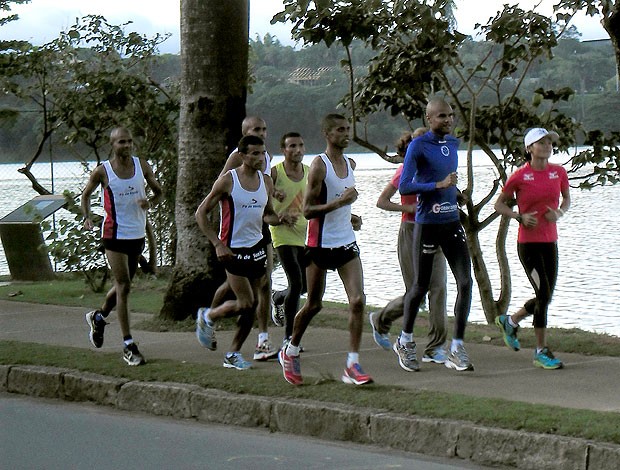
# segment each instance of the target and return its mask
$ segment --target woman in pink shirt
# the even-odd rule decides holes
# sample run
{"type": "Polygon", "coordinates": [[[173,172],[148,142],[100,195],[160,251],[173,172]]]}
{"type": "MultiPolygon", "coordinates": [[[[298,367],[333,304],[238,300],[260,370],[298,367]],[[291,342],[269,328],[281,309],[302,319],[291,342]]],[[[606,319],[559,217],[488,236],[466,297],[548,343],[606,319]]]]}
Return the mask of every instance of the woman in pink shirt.
{"type": "Polygon", "coordinates": [[[557,369],[563,367],[562,362],[554,356],[547,346],[546,339],[547,311],[556,283],[558,266],[557,233],[556,223],[570,207],[569,183],[566,171],[562,166],[549,163],[553,148],[553,143],[559,139],[558,133],[541,128],[534,128],[527,131],[524,139],[527,162],[508,179],[495,205],[495,209],[499,214],[515,219],[519,222],[518,241],[518,254],[527,276],[535,291],[535,297],[529,300],[513,315],[500,315],[494,321],[503,334],[506,345],[516,351],[520,348],[517,334],[519,322],[527,316],[532,314],[537,344],[534,359],[534,365],[545,369],[557,369]],[[516,199],[519,212],[514,212],[511,203],[516,199]]]}

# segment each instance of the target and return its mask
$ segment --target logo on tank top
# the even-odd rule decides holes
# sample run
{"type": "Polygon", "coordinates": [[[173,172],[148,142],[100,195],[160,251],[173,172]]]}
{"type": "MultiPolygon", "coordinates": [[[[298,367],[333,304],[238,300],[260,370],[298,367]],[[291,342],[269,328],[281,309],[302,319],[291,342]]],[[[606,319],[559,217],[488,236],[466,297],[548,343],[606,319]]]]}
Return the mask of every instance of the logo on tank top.
{"type": "Polygon", "coordinates": [[[551,171],[553,172],[549,172],[549,179],[558,179],[559,177],[558,172],[556,171],[551,171]]]}
{"type": "Polygon", "coordinates": [[[249,209],[256,208],[262,208],[262,205],[258,203],[258,202],[256,199],[252,198],[248,203],[242,204],[242,208],[251,208],[249,209]]]}
{"type": "Polygon", "coordinates": [[[138,192],[133,186],[128,186],[126,190],[118,193],[118,195],[121,197],[134,195],[139,193],[138,192]]]}
{"type": "Polygon", "coordinates": [[[447,156],[451,155],[450,154],[450,150],[448,146],[443,145],[442,147],[441,145],[441,151],[442,155],[447,156]]]}
{"type": "Polygon", "coordinates": [[[523,176],[524,181],[534,181],[534,174],[532,173],[525,173],[523,176]]]}

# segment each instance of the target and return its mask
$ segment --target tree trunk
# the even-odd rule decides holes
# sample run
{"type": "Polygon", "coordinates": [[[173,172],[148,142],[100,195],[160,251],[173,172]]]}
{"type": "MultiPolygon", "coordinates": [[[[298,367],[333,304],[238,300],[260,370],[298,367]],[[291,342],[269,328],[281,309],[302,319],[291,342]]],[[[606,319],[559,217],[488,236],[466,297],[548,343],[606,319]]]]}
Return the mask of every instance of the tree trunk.
{"type": "Polygon", "coordinates": [[[177,238],[176,262],[160,315],[164,319],[180,320],[195,314],[197,307],[208,305],[215,291],[224,278],[222,269],[217,262],[214,250],[197,225],[194,214],[199,204],[209,191],[224,164],[229,151],[236,146],[240,133],[241,122],[245,115],[248,73],[249,12],[248,0],[181,0],[181,92],[178,169],[175,210],[177,238]]]}

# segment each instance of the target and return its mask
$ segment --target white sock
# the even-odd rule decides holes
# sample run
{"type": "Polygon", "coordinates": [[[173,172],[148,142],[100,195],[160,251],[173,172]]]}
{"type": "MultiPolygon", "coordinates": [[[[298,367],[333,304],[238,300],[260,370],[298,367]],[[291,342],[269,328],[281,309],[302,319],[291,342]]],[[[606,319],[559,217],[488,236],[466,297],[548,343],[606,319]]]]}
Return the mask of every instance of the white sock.
{"type": "Polygon", "coordinates": [[[351,368],[353,364],[359,363],[359,353],[355,352],[349,352],[347,358],[347,368],[351,368]]]}
{"type": "Polygon", "coordinates": [[[403,331],[401,331],[398,341],[400,345],[405,345],[403,344],[409,343],[413,341],[413,333],[406,333],[403,331]]]}
{"type": "Polygon", "coordinates": [[[258,345],[261,345],[263,342],[268,340],[268,332],[259,332],[258,337],[258,345]]]}
{"type": "Polygon", "coordinates": [[[461,339],[452,339],[451,346],[451,352],[455,352],[458,346],[461,345],[461,347],[464,343],[465,342],[461,339]]]}
{"type": "Polygon", "coordinates": [[[286,355],[289,356],[299,356],[300,352],[300,348],[299,346],[295,346],[290,342],[289,342],[286,349],[286,355]]]}
{"type": "Polygon", "coordinates": [[[508,321],[509,323],[513,328],[518,326],[518,324],[514,322],[511,316],[508,316],[508,321]]]}
{"type": "Polygon", "coordinates": [[[124,346],[128,346],[133,343],[134,343],[134,341],[131,337],[130,339],[124,340],[124,346]]]}

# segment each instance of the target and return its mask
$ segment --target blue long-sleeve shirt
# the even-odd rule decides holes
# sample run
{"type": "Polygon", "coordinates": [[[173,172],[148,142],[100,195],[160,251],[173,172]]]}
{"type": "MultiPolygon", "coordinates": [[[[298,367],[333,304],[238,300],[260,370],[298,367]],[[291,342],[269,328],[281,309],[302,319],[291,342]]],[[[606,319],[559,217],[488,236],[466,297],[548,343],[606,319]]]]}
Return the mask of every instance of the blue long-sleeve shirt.
{"type": "Polygon", "coordinates": [[[438,224],[447,223],[460,220],[457,202],[457,189],[454,185],[440,190],[435,187],[436,183],[442,181],[451,173],[457,171],[458,163],[458,139],[450,135],[446,135],[441,138],[429,130],[427,133],[415,139],[409,144],[406,154],[399,186],[400,193],[404,195],[414,193],[418,195],[418,203],[416,217],[416,223],[427,224],[438,224]]]}

